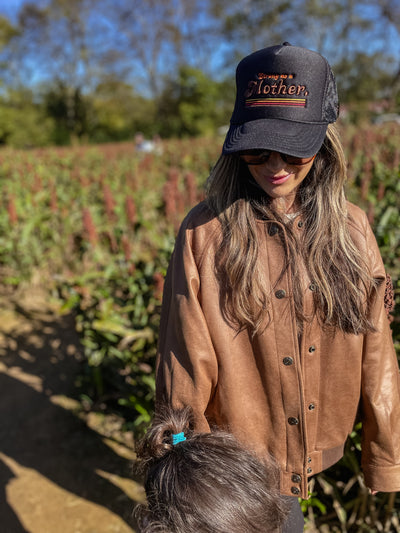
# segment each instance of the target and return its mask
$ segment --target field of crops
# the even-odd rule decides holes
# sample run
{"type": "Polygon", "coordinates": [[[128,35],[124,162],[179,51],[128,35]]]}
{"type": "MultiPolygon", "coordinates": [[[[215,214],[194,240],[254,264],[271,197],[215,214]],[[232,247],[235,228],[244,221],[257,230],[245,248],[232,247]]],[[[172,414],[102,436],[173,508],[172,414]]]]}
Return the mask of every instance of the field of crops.
{"type": "MultiPolygon", "coordinates": [[[[60,302],[60,312],[73,312],[87,359],[86,369],[81,378],[82,395],[89,407],[120,411],[126,418],[128,426],[138,432],[151,419],[154,389],[154,362],[163,280],[177,229],[185,213],[202,198],[205,180],[220,151],[221,139],[193,139],[163,142],[162,153],[137,153],[133,143],[24,151],[0,150],[0,177],[2,189],[0,217],[0,284],[9,288],[31,283],[41,284],[48,289],[49,298],[60,302]]],[[[379,244],[388,271],[394,282],[397,305],[393,313],[392,325],[397,349],[400,343],[400,213],[400,133],[396,124],[362,129],[342,127],[349,167],[348,198],[366,210],[379,244]]],[[[359,431],[354,431],[344,460],[312,481],[312,498],[302,504],[311,527],[318,527],[320,531],[396,531],[399,523],[395,509],[400,507],[400,498],[388,494],[372,498],[363,484],[358,465],[359,431]]]]}

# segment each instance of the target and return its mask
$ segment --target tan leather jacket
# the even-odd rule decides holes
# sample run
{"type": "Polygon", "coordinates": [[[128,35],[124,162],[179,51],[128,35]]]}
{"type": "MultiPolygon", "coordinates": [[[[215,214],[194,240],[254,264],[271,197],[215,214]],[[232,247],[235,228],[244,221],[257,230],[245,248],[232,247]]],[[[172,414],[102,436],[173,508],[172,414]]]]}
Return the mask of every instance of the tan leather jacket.
{"type": "MultiPolygon", "coordinates": [[[[179,232],[165,283],[158,356],[156,394],[158,404],[169,401],[174,407],[190,404],[196,413],[198,431],[208,431],[211,424],[227,428],[243,443],[261,456],[269,451],[281,464],[281,492],[308,498],[307,478],[332,465],[342,457],[344,445],[359,411],[363,421],[362,465],[367,485],[376,491],[400,491],[400,387],[399,370],[384,304],[385,282],[381,284],[370,314],[378,332],[358,336],[339,332],[329,333],[321,329],[316,317],[305,323],[300,347],[295,324],[290,270],[279,280],[285,253],[277,232],[285,232],[285,227],[273,222],[259,221],[260,256],[272,294],[271,312],[272,320],[263,333],[253,338],[245,331],[236,333],[221,316],[218,285],[214,272],[214,256],[220,237],[219,221],[210,215],[203,202],[193,209],[186,218],[179,232]]],[[[348,204],[350,230],[357,245],[367,255],[374,278],[385,279],[385,271],[376,242],[364,213],[354,205],[348,204]]],[[[312,283],[303,268],[304,300],[305,312],[313,317],[312,283]]],[[[303,232],[301,219],[295,219],[295,231],[303,232]]]]}

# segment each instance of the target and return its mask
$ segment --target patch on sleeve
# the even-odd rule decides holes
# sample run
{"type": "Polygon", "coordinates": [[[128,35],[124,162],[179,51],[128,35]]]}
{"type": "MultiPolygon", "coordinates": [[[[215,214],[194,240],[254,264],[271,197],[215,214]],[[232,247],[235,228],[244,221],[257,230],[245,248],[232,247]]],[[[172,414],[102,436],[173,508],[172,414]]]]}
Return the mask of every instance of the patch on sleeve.
{"type": "Polygon", "coordinates": [[[384,304],[387,315],[389,320],[393,320],[393,318],[390,314],[393,310],[395,306],[394,296],[394,292],[393,283],[390,275],[386,273],[386,284],[385,289],[384,304]]]}

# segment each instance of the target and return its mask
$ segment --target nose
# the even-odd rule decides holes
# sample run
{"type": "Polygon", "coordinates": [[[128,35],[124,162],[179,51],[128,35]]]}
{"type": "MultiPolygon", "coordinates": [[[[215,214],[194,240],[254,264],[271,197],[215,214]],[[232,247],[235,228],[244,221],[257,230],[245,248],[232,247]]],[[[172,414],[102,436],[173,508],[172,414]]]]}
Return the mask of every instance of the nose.
{"type": "Polygon", "coordinates": [[[268,162],[270,168],[275,170],[279,170],[283,167],[284,163],[284,162],[280,156],[279,152],[272,151],[270,156],[268,162]]]}

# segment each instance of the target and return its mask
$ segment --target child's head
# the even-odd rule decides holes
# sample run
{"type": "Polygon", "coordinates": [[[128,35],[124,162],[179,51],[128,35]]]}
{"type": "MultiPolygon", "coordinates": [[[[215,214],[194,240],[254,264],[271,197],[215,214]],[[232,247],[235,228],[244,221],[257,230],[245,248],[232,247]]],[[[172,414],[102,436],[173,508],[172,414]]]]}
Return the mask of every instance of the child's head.
{"type": "Polygon", "coordinates": [[[138,448],[138,457],[145,474],[145,487],[148,505],[139,509],[138,516],[142,533],[162,532],[175,533],[265,533],[275,531],[283,521],[287,513],[287,505],[278,492],[279,476],[278,468],[272,460],[265,465],[240,446],[232,435],[218,430],[210,433],[193,433],[192,414],[190,409],[176,411],[165,409],[156,416],[150,429],[138,448]]]}

